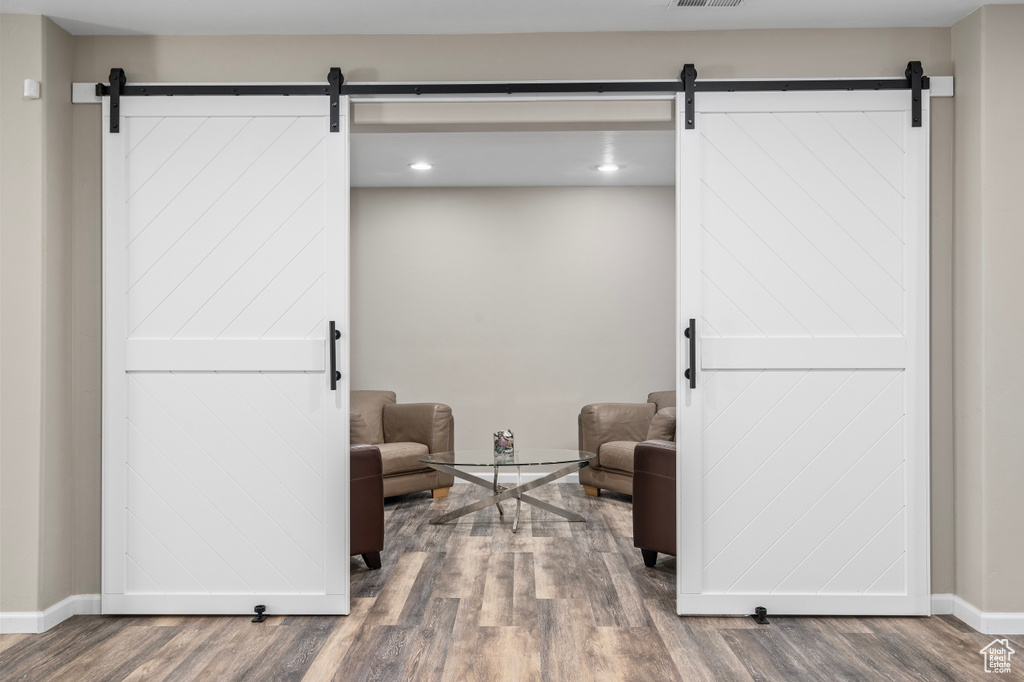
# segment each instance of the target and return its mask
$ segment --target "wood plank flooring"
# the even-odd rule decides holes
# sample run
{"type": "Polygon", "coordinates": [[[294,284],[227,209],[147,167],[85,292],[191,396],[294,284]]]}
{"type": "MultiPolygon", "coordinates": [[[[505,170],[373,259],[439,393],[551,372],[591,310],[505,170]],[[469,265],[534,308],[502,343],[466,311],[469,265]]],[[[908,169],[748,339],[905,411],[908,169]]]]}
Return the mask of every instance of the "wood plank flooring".
{"type": "MultiPolygon", "coordinates": [[[[262,625],[251,624],[248,617],[75,617],[40,635],[0,635],[0,680],[73,680],[77,682],[127,680],[639,680],[646,682],[676,680],[987,680],[978,651],[995,637],[977,633],[950,615],[927,618],[771,618],[771,626],[758,626],[749,618],[678,618],[674,608],[675,559],[663,557],[654,569],[646,569],[631,540],[630,497],[603,492],[600,498],[586,497],[578,484],[558,484],[538,488],[533,495],[587,516],[587,523],[572,523],[524,505],[519,534],[511,534],[511,504],[500,519],[494,507],[443,526],[430,526],[428,518],[478,499],[483,492],[475,486],[459,484],[449,497],[432,501],[426,492],[389,499],[386,510],[386,544],[381,571],[369,571],[358,557],[352,560],[353,613],[346,617],[271,617],[262,625]]],[[[1009,638],[1022,658],[1013,661],[1014,672],[999,679],[1024,679],[1024,637],[1009,638]]]]}

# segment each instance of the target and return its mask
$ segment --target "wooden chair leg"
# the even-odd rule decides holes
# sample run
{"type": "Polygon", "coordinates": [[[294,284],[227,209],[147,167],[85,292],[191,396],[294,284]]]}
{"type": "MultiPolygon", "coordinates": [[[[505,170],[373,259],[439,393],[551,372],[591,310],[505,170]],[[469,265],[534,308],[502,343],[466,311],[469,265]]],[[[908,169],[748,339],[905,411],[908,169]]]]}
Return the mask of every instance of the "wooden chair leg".
{"type": "Polygon", "coordinates": [[[432,490],[432,498],[435,499],[443,498],[448,496],[450,492],[451,488],[449,487],[445,487],[432,490]]]}
{"type": "Polygon", "coordinates": [[[365,553],[361,555],[368,568],[372,570],[376,570],[381,568],[381,560],[380,551],[375,552],[365,553]]]}
{"type": "Polygon", "coordinates": [[[646,567],[654,567],[656,563],[657,557],[658,552],[651,550],[641,549],[643,560],[646,567]]]}
{"type": "Polygon", "coordinates": [[[590,496],[599,497],[599,488],[585,485],[583,487],[586,494],[590,496]]]}

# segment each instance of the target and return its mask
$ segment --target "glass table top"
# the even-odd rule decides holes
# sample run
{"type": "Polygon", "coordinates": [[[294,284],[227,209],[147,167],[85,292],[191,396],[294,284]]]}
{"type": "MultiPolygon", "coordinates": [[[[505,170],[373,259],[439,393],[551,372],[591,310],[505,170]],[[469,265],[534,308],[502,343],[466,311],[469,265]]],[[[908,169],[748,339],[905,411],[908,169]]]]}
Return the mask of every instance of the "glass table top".
{"type": "Polygon", "coordinates": [[[484,466],[491,467],[563,464],[589,461],[597,457],[592,453],[576,450],[561,449],[517,448],[512,458],[496,459],[492,449],[468,450],[459,450],[452,452],[433,453],[420,458],[419,461],[427,464],[434,463],[452,466],[484,466]]]}

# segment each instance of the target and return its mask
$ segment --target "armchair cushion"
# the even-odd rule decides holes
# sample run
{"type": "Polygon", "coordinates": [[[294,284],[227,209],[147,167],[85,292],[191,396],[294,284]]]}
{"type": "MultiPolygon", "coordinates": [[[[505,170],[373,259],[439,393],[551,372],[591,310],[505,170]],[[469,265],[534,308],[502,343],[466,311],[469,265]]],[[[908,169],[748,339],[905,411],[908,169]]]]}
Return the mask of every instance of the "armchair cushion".
{"type": "Polygon", "coordinates": [[[415,471],[423,469],[427,466],[417,460],[428,454],[428,446],[417,442],[399,442],[397,443],[383,443],[378,445],[382,456],[383,464],[383,476],[389,476],[405,472],[415,471]]]}
{"type": "Polygon", "coordinates": [[[645,440],[674,441],[676,428],[676,410],[673,406],[659,410],[654,417],[652,421],[645,440]]]}
{"type": "Polygon", "coordinates": [[[373,435],[365,419],[358,410],[352,409],[350,412],[350,444],[354,445],[359,444],[373,444],[373,435]]]}
{"type": "Polygon", "coordinates": [[[385,442],[383,423],[383,413],[386,405],[394,405],[396,401],[396,394],[391,391],[360,390],[350,392],[350,409],[359,413],[366,425],[368,432],[363,433],[369,436],[368,444],[379,444],[385,442]]]}
{"type": "Polygon", "coordinates": [[[598,463],[603,468],[612,469],[626,473],[632,474],[634,469],[634,448],[636,445],[636,441],[613,441],[604,444],[600,447],[600,451],[598,455],[598,463]]]}
{"type": "Polygon", "coordinates": [[[452,412],[449,406],[437,403],[407,403],[405,404],[385,404],[383,411],[383,442],[388,443],[423,443],[430,453],[444,452],[452,450],[452,412]]]}

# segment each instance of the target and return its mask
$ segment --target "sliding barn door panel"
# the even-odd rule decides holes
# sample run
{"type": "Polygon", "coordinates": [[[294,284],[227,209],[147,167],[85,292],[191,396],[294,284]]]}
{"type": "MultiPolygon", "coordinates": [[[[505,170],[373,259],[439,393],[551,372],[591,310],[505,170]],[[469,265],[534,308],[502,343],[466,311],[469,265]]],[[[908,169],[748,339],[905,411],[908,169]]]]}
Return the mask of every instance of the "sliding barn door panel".
{"type": "Polygon", "coordinates": [[[270,613],[343,613],[347,611],[347,296],[347,158],[345,133],[330,133],[327,98],[163,98],[121,99],[120,134],[105,133],[105,288],[104,611],[111,613],[238,613],[265,603],[270,613]],[[330,391],[329,345],[337,342],[343,378],[337,391],[330,391]],[[342,340],[329,339],[330,320],[343,332],[342,340]]]}
{"type": "Polygon", "coordinates": [[[928,613],[927,498],[927,128],[910,128],[910,93],[852,92],[848,93],[699,93],[695,130],[680,129],[680,197],[680,254],[680,319],[696,318],[698,387],[680,381],[680,498],[680,553],[693,553],[680,561],[680,613],[751,613],[757,605],[779,613],[928,613]]]}

